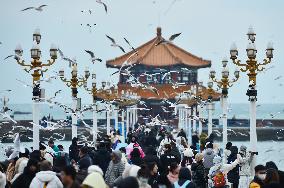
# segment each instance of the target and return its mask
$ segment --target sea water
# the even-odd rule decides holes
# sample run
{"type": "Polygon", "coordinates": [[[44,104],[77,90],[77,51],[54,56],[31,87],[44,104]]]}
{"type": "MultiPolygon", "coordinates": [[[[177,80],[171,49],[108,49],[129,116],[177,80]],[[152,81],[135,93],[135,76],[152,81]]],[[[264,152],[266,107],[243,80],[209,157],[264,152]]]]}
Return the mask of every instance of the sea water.
{"type": "MultiPolygon", "coordinates": [[[[284,119],[284,104],[257,104],[257,119],[284,119]]],[[[240,104],[235,103],[229,104],[228,111],[228,118],[234,117],[238,119],[249,119],[249,103],[240,104]]],[[[40,104],[40,117],[46,116],[50,115],[53,119],[57,120],[66,118],[67,114],[64,113],[63,109],[57,106],[50,107],[49,105],[45,104],[40,104]]],[[[27,112],[32,112],[32,104],[10,104],[8,107],[14,111],[27,112]]],[[[215,109],[213,114],[213,118],[219,118],[222,113],[222,110],[219,102],[215,102],[215,109]]],[[[32,120],[32,114],[23,114],[21,115],[15,115],[15,120],[32,120]]],[[[84,119],[92,119],[92,112],[85,112],[84,115],[84,119]]],[[[106,119],[106,112],[102,112],[98,114],[98,119],[106,119]]],[[[102,109],[105,107],[101,104],[99,108],[102,109]]],[[[206,112],[203,112],[204,116],[207,117],[206,112]]]]}

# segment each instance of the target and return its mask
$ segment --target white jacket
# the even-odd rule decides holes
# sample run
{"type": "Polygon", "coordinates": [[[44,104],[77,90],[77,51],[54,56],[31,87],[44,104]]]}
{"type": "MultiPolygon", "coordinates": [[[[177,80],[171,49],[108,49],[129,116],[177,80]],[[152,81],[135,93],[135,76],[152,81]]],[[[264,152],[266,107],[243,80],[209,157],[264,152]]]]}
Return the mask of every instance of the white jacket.
{"type": "Polygon", "coordinates": [[[43,188],[45,183],[47,182],[48,183],[46,188],[63,188],[63,185],[59,179],[56,175],[56,173],[52,171],[41,171],[36,174],[36,175],[33,179],[30,185],[30,188],[43,188]]]}
{"type": "Polygon", "coordinates": [[[251,168],[250,166],[253,158],[252,157],[254,156],[250,155],[252,154],[247,152],[245,156],[241,157],[241,156],[242,155],[238,154],[240,170],[239,175],[242,176],[251,176],[251,168]]]}

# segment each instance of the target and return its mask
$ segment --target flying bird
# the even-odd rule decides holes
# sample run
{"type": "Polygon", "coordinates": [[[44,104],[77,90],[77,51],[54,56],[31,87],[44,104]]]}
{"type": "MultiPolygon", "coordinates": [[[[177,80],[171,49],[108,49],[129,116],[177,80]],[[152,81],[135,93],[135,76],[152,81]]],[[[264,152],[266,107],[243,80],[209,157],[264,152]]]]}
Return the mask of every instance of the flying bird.
{"type": "Polygon", "coordinates": [[[138,54],[137,50],[130,44],[130,43],[125,37],[124,39],[125,41],[136,54],[137,56],[138,54]]]}
{"type": "Polygon", "coordinates": [[[117,44],[115,40],[111,37],[107,35],[105,36],[112,42],[111,46],[113,47],[117,47],[121,49],[120,50],[124,53],[125,53],[125,51],[121,46],[117,44]]]}
{"type": "Polygon", "coordinates": [[[4,60],[6,60],[12,57],[17,60],[20,60],[20,57],[17,55],[10,55],[4,58],[4,60]]]}
{"type": "Polygon", "coordinates": [[[100,0],[96,0],[96,2],[103,5],[106,13],[107,13],[107,5],[103,2],[100,0]]]}
{"type": "Polygon", "coordinates": [[[278,76],[273,80],[278,80],[284,76],[278,76]]]}
{"type": "Polygon", "coordinates": [[[43,7],[46,7],[48,5],[41,5],[38,7],[28,7],[20,11],[24,11],[28,10],[33,9],[40,12],[43,11],[43,7]]]}
{"type": "Polygon", "coordinates": [[[71,59],[70,58],[65,56],[62,51],[62,50],[58,48],[59,53],[62,59],[65,61],[69,62],[69,67],[70,67],[75,64],[76,64],[76,59],[75,58],[71,59]]]}
{"type": "Polygon", "coordinates": [[[93,52],[89,50],[85,50],[85,52],[89,54],[91,56],[91,60],[94,65],[95,61],[103,62],[102,61],[102,59],[98,58],[95,57],[94,52],[93,52]]]}
{"type": "Polygon", "coordinates": [[[161,40],[156,44],[154,45],[157,46],[161,44],[165,44],[171,42],[180,35],[182,34],[180,33],[175,34],[171,35],[169,39],[167,40],[163,39],[161,40]]]}

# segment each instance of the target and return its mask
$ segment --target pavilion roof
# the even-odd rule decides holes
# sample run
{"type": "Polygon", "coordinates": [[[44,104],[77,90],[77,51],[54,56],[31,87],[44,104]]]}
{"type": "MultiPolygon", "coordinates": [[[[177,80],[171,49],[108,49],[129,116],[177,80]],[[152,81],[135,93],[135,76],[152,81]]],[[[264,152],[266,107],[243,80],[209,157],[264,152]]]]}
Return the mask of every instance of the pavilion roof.
{"type": "Polygon", "coordinates": [[[202,59],[202,58],[192,54],[170,42],[163,43],[156,45],[160,40],[166,40],[162,36],[160,26],[157,29],[157,36],[151,40],[135,49],[138,51],[138,55],[134,54],[135,53],[133,50],[121,56],[106,62],[107,67],[119,68],[127,61],[127,65],[134,64],[141,64],[146,66],[159,67],[163,67],[177,65],[181,65],[189,67],[200,68],[211,67],[211,61],[202,59]]]}

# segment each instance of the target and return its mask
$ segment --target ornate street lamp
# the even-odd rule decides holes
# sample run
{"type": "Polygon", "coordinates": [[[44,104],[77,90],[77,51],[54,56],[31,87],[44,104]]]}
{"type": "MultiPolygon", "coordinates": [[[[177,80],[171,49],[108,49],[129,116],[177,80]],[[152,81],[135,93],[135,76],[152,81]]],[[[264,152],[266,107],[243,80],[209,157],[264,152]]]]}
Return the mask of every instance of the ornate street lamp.
{"type": "MultiPolygon", "coordinates": [[[[262,71],[265,68],[263,66],[268,64],[272,62],[271,61],[273,57],[273,49],[274,51],[273,44],[270,42],[268,43],[266,51],[266,57],[263,61],[263,63],[258,63],[256,59],[256,54],[257,52],[255,44],[255,37],[256,35],[252,27],[250,27],[247,34],[249,42],[249,43],[246,50],[248,59],[247,59],[245,64],[242,64],[240,60],[238,58],[238,51],[236,45],[233,43],[230,50],[231,58],[234,64],[235,64],[240,67],[241,67],[240,70],[247,73],[249,80],[249,87],[246,94],[249,98],[250,104],[250,151],[256,154],[257,154],[257,143],[256,122],[256,103],[257,99],[256,80],[257,73],[262,71]]],[[[256,160],[256,156],[254,154],[251,167],[253,167],[250,169],[254,169],[255,164],[256,160]]],[[[252,174],[254,173],[254,170],[251,170],[252,174]]]]}
{"type": "Polygon", "coordinates": [[[72,92],[72,102],[73,100],[72,109],[74,110],[72,114],[72,138],[77,137],[77,117],[75,112],[77,111],[77,106],[78,100],[77,96],[78,92],[78,87],[81,87],[86,85],[87,81],[90,76],[90,73],[87,67],[85,71],[83,72],[85,73],[84,77],[80,78],[78,78],[78,72],[77,65],[75,62],[72,66],[71,76],[72,76],[70,80],[64,77],[64,69],[61,69],[59,72],[59,76],[61,80],[65,83],[67,87],[71,88],[72,92]]]}
{"type": "Polygon", "coordinates": [[[31,74],[33,79],[33,99],[32,97],[33,103],[33,149],[38,151],[39,147],[39,125],[38,127],[40,117],[39,116],[40,111],[39,110],[39,104],[41,96],[40,79],[44,72],[48,71],[48,67],[54,64],[56,59],[57,59],[57,53],[58,49],[54,46],[56,45],[51,45],[50,52],[50,60],[47,60],[48,64],[43,64],[41,61],[41,51],[39,46],[40,42],[41,36],[39,29],[38,29],[34,32],[33,36],[33,40],[37,42],[33,45],[33,46],[30,51],[32,60],[30,64],[26,64],[24,60],[22,59],[23,51],[22,47],[19,45],[16,46],[15,51],[15,58],[17,63],[22,66],[27,73],[29,73],[33,71],[31,74]],[[44,70],[42,69],[45,68],[44,70]]]}
{"type": "Polygon", "coordinates": [[[219,80],[216,79],[216,74],[215,70],[211,69],[210,72],[210,77],[213,82],[217,83],[217,86],[222,89],[222,94],[221,98],[222,102],[221,103],[223,111],[222,119],[223,121],[223,142],[224,146],[226,145],[227,141],[227,114],[228,110],[227,101],[228,93],[228,89],[233,86],[233,83],[237,81],[239,78],[239,71],[237,68],[234,73],[235,78],[234,79],[230,81],[229,78],[229,71],[227,66],[227,62],[228,62],[226,58],[225,57],[222,61],[223,69],[221,73],[222,73],[222,78],[219,80]]]}

